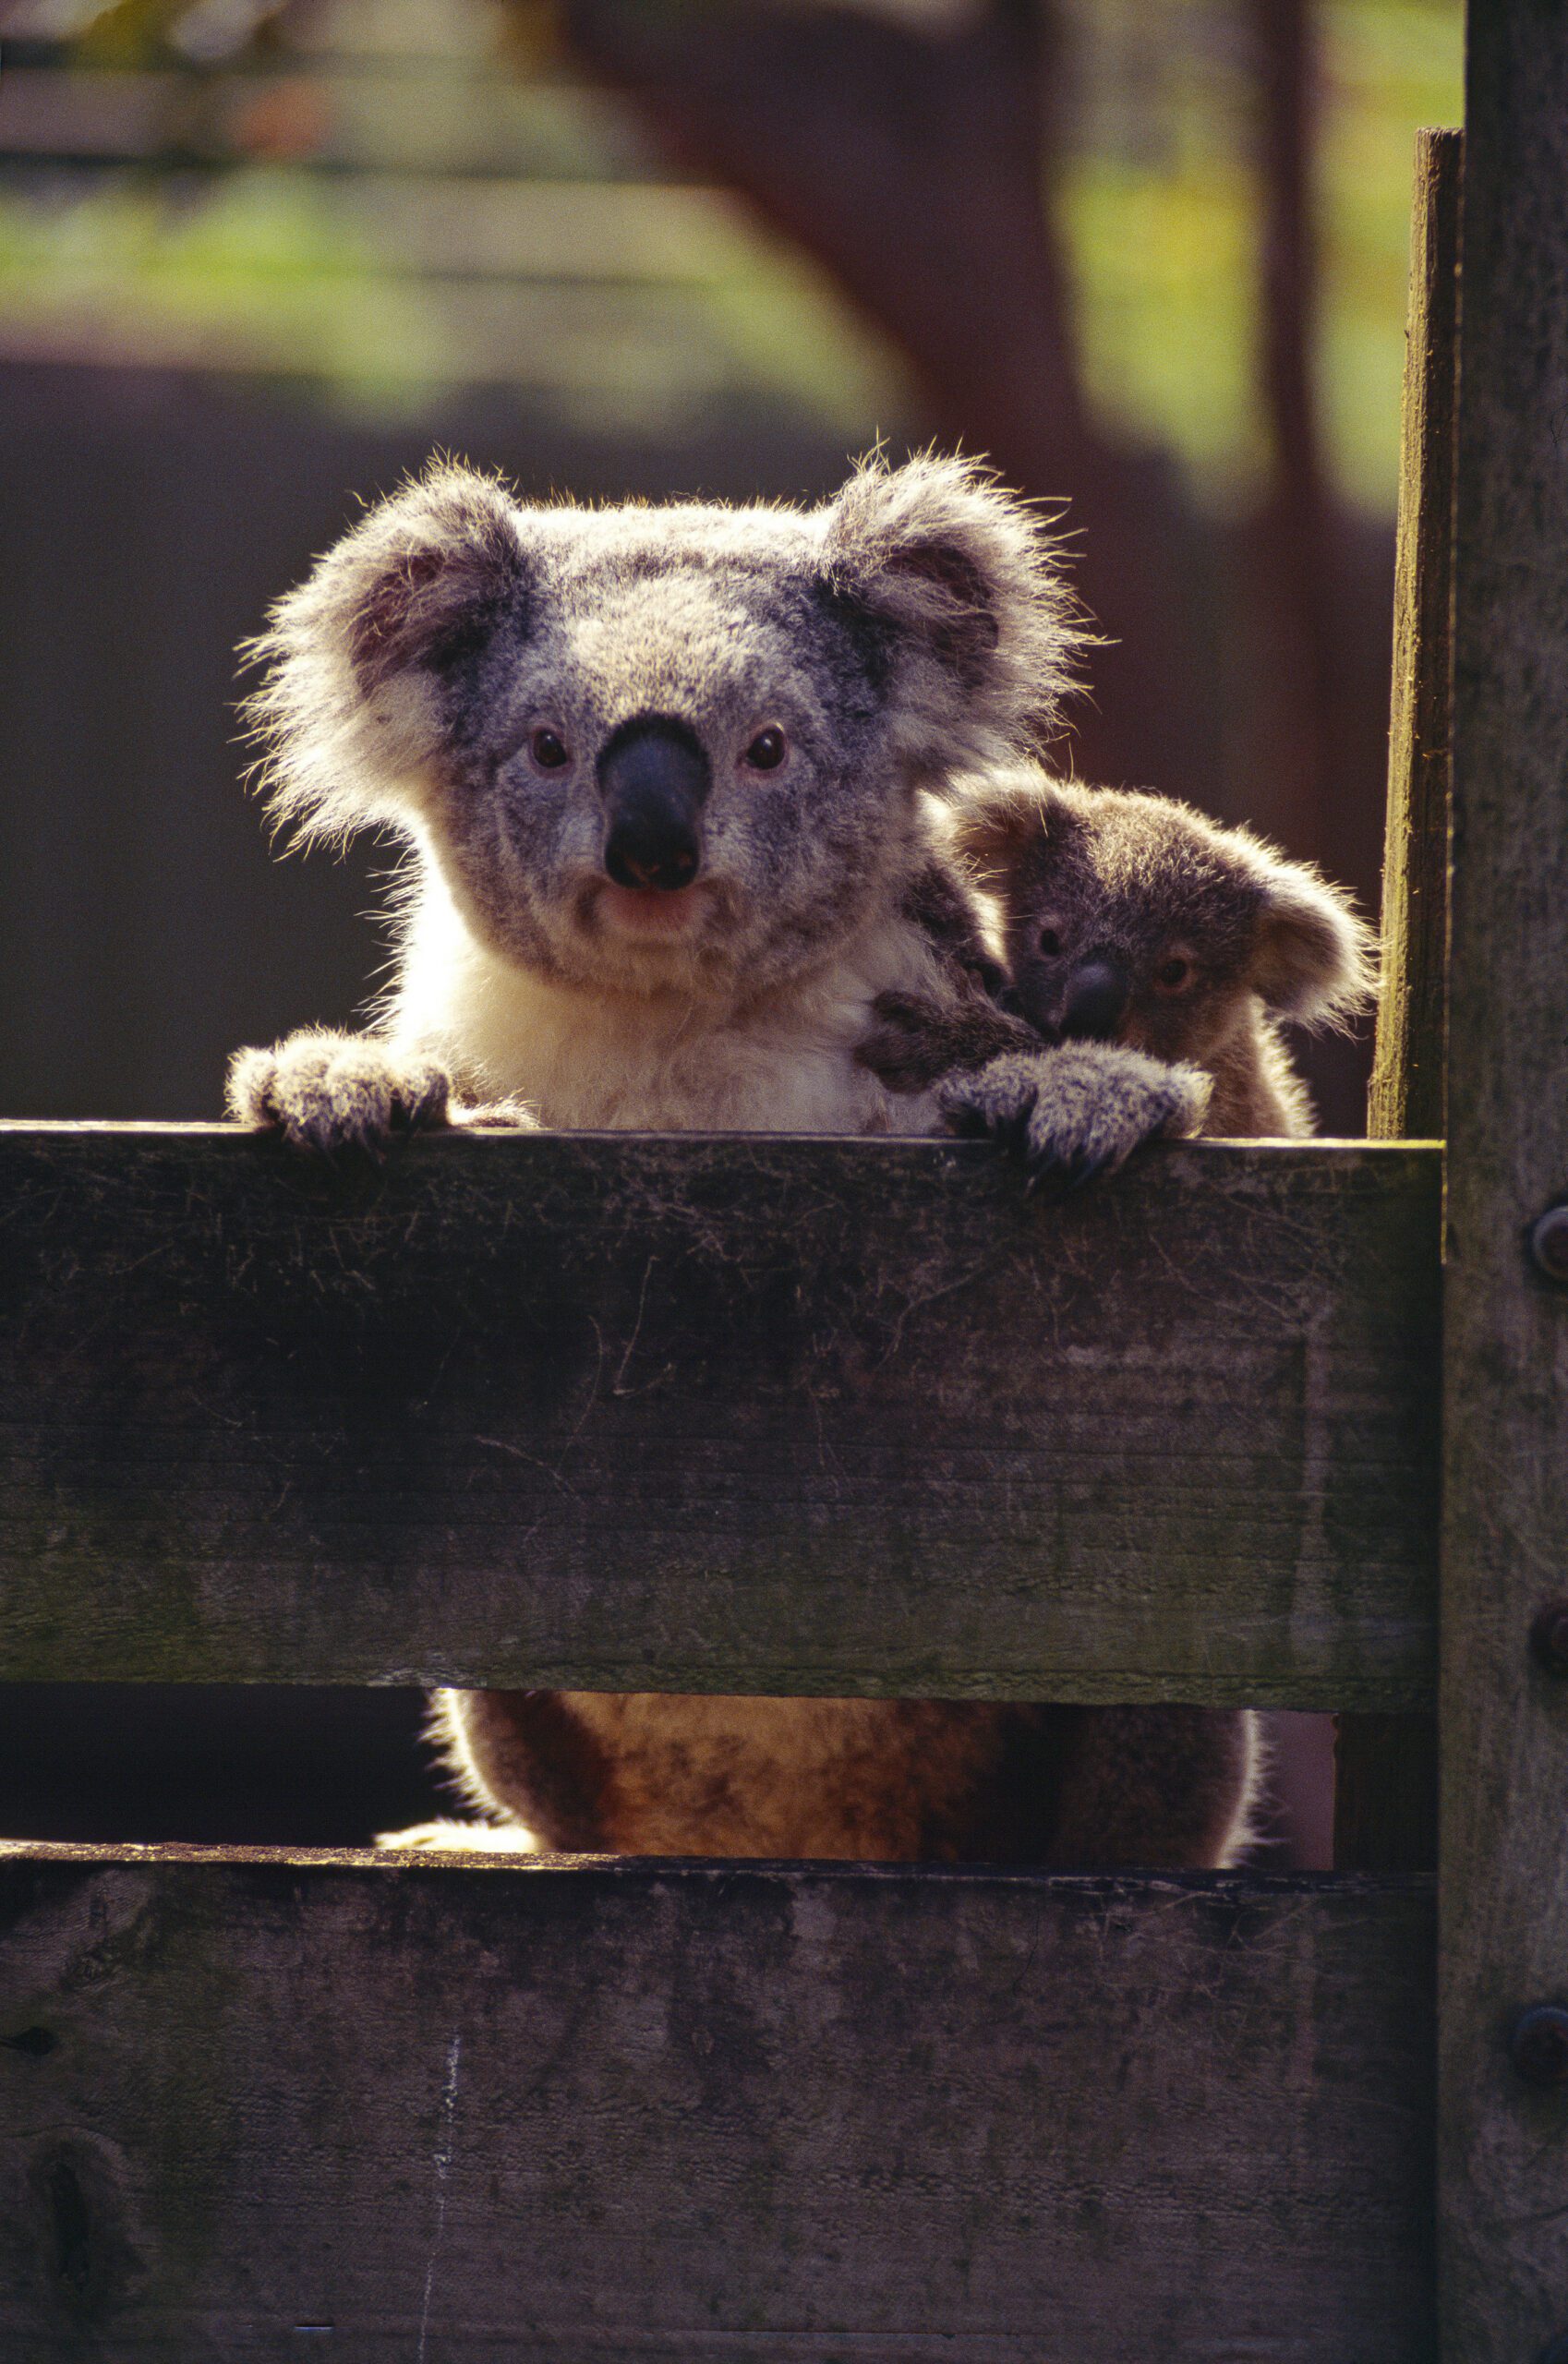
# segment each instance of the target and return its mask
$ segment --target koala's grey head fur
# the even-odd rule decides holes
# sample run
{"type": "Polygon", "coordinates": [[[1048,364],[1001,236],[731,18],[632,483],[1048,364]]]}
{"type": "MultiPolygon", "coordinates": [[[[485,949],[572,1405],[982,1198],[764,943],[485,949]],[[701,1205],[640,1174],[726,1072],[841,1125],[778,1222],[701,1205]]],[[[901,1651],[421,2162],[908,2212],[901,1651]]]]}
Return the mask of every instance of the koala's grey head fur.
{"type": "Polygon", "coordinates": [[[1050,549],[1031,513],[966,462],[924,457],[895,470],[871,461],[824,507],[522,507],[495,481],[443,464],[366,518],[277,609],[259,650],[272,670],[253,706],[276,812],[308,836],[392,824],[438,867],[468,926],[513,963],[563,982],[615,991],[768,989],[895,896],[914,862],[918,795],[1015,754],[1054,725],[1079,633],[1050,549]]]}
{"type": "Polygon", "coordinates": [[[1001,904],[1007,963],[1022,1012],[1047,1036],[1084,1035],[1113,1039],[1164,1060],[1206,1063],[1257,1009],[1310,1024],[1339,1022],[1369,1001],[1372,982],[1372,937],[1343,892],[1243,829],[1224,829],[1191,809],[1157,795],[1049,782],[1034,773],[982,785],[955,815],[954,833],[980,882],[1001,904]]]}

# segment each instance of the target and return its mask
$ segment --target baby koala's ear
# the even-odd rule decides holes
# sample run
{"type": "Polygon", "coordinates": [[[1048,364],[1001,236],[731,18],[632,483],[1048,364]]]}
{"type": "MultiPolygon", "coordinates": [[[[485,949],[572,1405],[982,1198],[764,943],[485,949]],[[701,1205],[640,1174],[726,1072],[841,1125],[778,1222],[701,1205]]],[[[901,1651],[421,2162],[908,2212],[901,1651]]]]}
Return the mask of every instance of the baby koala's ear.
{"type": "Polygon", "coordinates": [[[271,669],[247,710],[255,735],[269,749],[262,773],[275,813],[307,836],[341,835],[366,823],[396,822],[412,800],[416,777],[440,745],[444,726],[439,686],[452,667],[505,624],[525,632],[530,588],[520,513],[500,484],[452,464],[438,464],[368,515],[318,561],[310,575],[273,609],[268,630],[247,652],[271,669]]]}
{"type": "Polygon", "coordinates": [[[1321,878],[1311,868],[1285,861],[1266,849],[1259,849],[1255,870],[1263,892],[1250,981],[1271,1012],[1309,1024],[1341,1023],[1366,1007],[1374,995],[1376,982],[1376,935],[1355,912],[1347,893],[1321,878]]]}
{"type": "Polygon", "coordinates": [[[1006,899],[1007,887],[1029,855],[1042,846],[1047,835],[1055,797],[1050,784],[1041,775],[1016,771],[988,778],[962,779],[943,818],[942,827],[948,842],[971,870],[978,884],[1006,899]]]}
{"type": "Polygon", "coordinates": [[[829,589],[878,625],[902,663],[899,707],[924,729],[931,754],[911,750],[942,775],[968,762],[1001,761],[1055,729],[1062,698],[1072,686],[1072,661],[1085,635],[1042,523],[1023,500],[1000,488],[971,461],[925,456],[891,469],[879,457],[864,463],[824,513],[823,563],[829,589]]]}

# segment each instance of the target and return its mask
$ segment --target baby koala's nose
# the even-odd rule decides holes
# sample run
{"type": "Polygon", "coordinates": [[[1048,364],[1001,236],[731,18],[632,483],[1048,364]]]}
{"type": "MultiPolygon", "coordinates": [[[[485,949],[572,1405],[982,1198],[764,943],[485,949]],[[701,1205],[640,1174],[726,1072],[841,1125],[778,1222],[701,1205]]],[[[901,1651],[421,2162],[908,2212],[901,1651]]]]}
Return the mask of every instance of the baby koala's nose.
{"type": "Polygon", "coordinates": [[[1062,1037],[1103,1041],[1114,1040],[1125,1017],[1129,996],[1129,978],[1124,966],[1109,957],[1092,957],[1076,965],[1072,973],[1059,1026],[1062,1037]]]}
{"type": "Polygon", "coordinates": [[[690,885],[699,873],[702,852],[701,814],[712,779],[706,750],[687,726],[670,718],[643,717],[620,727],[598,757],[597,778],[608,821],[602,864],[611,880],[620,886],[673,891],[690,885]]]}

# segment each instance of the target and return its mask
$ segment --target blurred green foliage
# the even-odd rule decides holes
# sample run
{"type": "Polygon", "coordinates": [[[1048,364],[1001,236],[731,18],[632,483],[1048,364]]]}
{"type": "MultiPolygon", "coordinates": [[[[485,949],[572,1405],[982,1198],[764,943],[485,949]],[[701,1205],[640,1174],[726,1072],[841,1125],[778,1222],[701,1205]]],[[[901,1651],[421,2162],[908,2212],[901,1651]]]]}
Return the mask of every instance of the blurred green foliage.
{"type": "MultiPolygon", "coordinates": [[[[655,267],[645,238],[597,257],[591,270],[508,275],[475,259],[459,218],[444,261],[432,228],[412,267],[396,231],[355,197],[355,174],[392,169],[436,186],[442,165],[486,178],[648,185],[670,178],[616,103],[565,79],[549,0],[502,10],[493,0],[317,0],[269,18],[255,0],[41,0],[78,16],[72,100],[90,136],[93,105],[141,125],[137,162],[71,165],[17,135],[42,87],[25,71],[0,81],[0,142],[13,156],[0,181],[0,349],[280,372],[312,379],[336,402],[407,415],[462,383],[508,384],[595,423],[678,427],[718,393],[765,396],[811,411],[855,443],[915,415],[902,367],[821,280],[733,210],[694,238],[688,262],[662,216],[655,267]]],[[[1049,196],[1069,258],[1084,380],[1093,407],[1120,438],[1174,449],[1206,502],[1245,504],[1266,459],[1256,390],[1260,173],[1244,13],[1235,0],[1062,0],[1061,83],[1050,94],[1058,129],[1049,196]]],[[[1460,0],[1324,0],[1317,14],[1321,308],[1316,346],[1325,446],[1341,491],[1369,509],[1391,509],[1395,478],[1412,138],[1418,124],[1460,119],[1460,0]]]]}
{"type": "Polygon", "coordinates": [[[139,365],[225,368],[315,380],[332,407],[370,417],[411,416],[463,386],[509,387],[587,426],[681,434],[703,404],[720,396],[765,397],[814,413],[854,443],[910,405],[899,364],[849,320],[834,292],[808,267],[736,224],[733,261],[718,269],[694,255],[692,278],[618,279],[614,270],[583,280],[407,271],[379,230],[373,206],[348,205],[344,186],[298,166],[250,164],[215,177],[183,169],[0,189],[0,349],[139,365]]]}
{"type": "MultiPolygon", "coordinates": [[[[1267,453],[1256,392],[1260,220],[1259,167],[1239,11],[1219,0],[1069,0],[1081,93],[1055,195],[1072,263],[1086,381],[1096,408],[1126,436],[1175,448],[1210,501],[1237,502],[1254,489],[1267,453]]],[[[1321,70],[1315,94],[1321,276],[1317,386],[1328,461],[1342,493],[1368,508],[1391,511],[1395,494],[1414,135],[1418,126],[1462,120],[1462,13],[1456,0],[1333,0],[1316,12],[1321,70]]]]}

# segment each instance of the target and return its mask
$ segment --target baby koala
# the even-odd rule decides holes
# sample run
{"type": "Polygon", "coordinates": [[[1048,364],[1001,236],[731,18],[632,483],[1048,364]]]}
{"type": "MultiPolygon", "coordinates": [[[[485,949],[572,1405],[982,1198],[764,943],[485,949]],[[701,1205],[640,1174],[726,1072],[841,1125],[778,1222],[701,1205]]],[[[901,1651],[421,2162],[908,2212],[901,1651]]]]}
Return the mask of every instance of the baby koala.
{"type": "Polygon", "coordinates": [[[857,1055],[893,1091],[913,1091],[1040,1040],[1114,1043],[1201,1072],[1212,1083],[1201,1132],[1212,1137],[1304,1137],[1314,1129],[1311,1107],[1277,1024],[1286,1019],[1311,1025],[1342,1022],[1372,998],[1374,938],[1343,892],[1242,829],[1224,829],[1185,805],[1154,794],[1055,783],[1031,768],[982,783],[950,818],[951,838],[995,904],[1008,986],[997,1002],[983,991],[977,964],[956,947],[953,956],[974,980],[961,1015],[887,994],[875,1003],[877,1024],[857,1055]]]}

